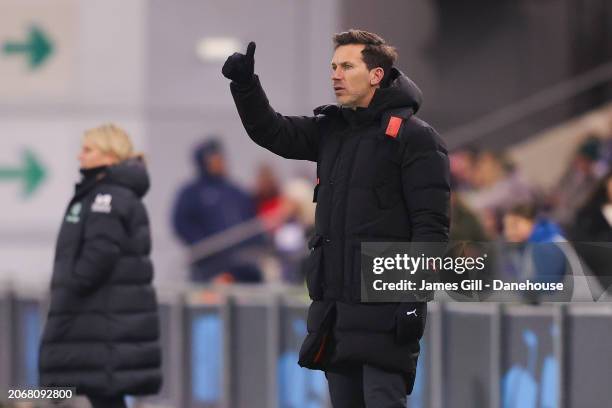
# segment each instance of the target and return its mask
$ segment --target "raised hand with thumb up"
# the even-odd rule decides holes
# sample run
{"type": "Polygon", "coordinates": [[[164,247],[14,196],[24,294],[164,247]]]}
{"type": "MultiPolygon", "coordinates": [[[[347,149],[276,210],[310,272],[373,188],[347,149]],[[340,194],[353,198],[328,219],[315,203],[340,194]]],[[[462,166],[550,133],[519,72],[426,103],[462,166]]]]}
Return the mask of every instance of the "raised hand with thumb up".
{"type": "Polygon", "coordinates": [[[254,55],[256,47],[255,42],[250,42],[247,47],[246,54],[235,53],[228,57],[222,69],[222,74],[227,78],[242,86],[250,84],[252,82],[254,74],[254,55]]]}

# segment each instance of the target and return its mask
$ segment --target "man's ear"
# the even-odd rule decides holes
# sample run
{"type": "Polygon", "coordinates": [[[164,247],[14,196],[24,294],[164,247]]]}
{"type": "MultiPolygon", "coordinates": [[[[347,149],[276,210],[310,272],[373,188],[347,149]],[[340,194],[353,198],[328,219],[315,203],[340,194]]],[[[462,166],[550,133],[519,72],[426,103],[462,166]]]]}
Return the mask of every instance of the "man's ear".
{"type": "Polygon", "coordinates": [[[373,86],[380,86],[384,77],[384,70],[380,67],[378,67],[371,70],[370,71],[370,85],[373,86]]]}

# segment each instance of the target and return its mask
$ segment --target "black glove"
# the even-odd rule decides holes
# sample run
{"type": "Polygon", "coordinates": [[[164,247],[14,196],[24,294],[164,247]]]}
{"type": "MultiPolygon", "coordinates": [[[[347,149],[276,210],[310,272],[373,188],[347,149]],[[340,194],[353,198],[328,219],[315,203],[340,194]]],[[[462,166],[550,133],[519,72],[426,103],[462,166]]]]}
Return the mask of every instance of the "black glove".
{"type": "Polygon", "coordinates": [[[222,69],[222,74],[227,78],[242,86],[248,85],[252,82],[254,74],[254,55],[256,46],[255,42],[250,42],[247,48],[246,55],[239,53],[235,53],[228,57],[222,69]]]}

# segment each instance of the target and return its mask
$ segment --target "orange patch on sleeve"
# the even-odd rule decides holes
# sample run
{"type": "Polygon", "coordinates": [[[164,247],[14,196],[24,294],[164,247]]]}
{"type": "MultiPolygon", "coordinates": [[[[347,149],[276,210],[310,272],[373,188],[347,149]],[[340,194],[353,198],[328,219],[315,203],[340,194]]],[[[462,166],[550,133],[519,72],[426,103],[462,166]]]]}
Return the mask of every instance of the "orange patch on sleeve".
{"type": "Polygon", "coordinates": [[[385,133],[389,136],[395,138],[397,137],[403,120],[399,117],[392,116],[390,119],[385,133]]]}

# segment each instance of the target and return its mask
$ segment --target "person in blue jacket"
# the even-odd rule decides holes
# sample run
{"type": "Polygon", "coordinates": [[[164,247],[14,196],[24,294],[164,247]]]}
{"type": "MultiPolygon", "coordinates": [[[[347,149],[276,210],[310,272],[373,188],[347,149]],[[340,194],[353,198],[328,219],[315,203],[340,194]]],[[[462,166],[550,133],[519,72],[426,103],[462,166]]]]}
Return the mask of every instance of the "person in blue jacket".
{"type": "Polygon", "coordinates": [[[562,282],[570,267],[567,251],[572,251],[560,227],[552,221],[538,215],[536,206],[531,204],[522,204],[514,207],[505,214],[503,220],[505,238],[508,242],[516,244],[516,251],[511,251],[510,261],[507,265],[511,276],[519,281],[529,280],[533,282],[548,283],[562,282]]]}
{"type": "MultiPolygon", "coordinates": [[[[180,190],[174,205],[172,219],[175,232],[182,242],[191,246],[224,231],[253,219],[256,215],[254,201],[250,196],[227,179],[225,159],[221,142],[216,139],[210,139],[199,145],[194,151],[193,158],[198,174],[195,180],[188,183],[180,190]]],[[[249,262],[242,261],[235,256],[238,250],[253,242],[253,238],[246,235],[242,241],[202,259],[196,259],[191,268],[191,277],[193,281],[206,282],[221,278],[225,281],[257,282],[261,280],[259,270],[249,262]]]]}

